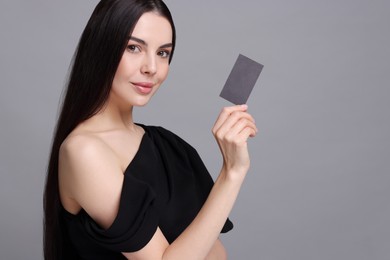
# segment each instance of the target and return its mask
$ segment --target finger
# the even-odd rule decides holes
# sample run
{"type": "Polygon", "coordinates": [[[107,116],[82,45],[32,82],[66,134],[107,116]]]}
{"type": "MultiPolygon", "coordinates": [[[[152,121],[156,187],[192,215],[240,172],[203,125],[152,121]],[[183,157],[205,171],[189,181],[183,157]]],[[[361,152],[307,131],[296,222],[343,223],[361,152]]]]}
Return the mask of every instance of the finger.
{"type": "Polygon", "coordinates": [[[246,143],[249,137],[253,137],[257,134],[256,133],[255,129],[254,129],[250,127],[247,127],[243,129],[237,136],[237,141],[240,142],[244,142],[246,143]]]}
{"type": "Polygon", "coordinates": [[[218,129],[215,129],[215,135],[217,135],[220,137],[222,137],[231,130],[231,128],[235,126],[236,124],[242,120],[245,120],[241,123],[248,121],[248,122],[252,122],[254,125],[254,120],[252,116],[249,113],[240,111],[234,111],[222,124],[218,129]]]}
{"type": "Polygon", "coordinates": [[[232,113],[236,111],[245,111],[249,108],[248,107],[247,105],[235,105],[237,106],[224,107],[220,113],[213,127],[213,133],[215,133],[221,126],[232,113]]]}
{"type": "Polygon", "coordinates": [[[253,135],[255,135],[258,131],[258,130],[254,122],[245,118],[241,118],[241,119],[234,124],[234,125],[226,134],[227,139],[235,138],[238,135],[245,129],[247,128],[251,128],[253,131],[253,135]]]}
{"type": "Polygon", "coordinates": [[[217,129],[221,128],[220,127],[233,112],[238,111],[246,111],[247,109],[247,105],[235,105],[237,106],[224,107],[220,113],[214,125],[213,129],[214,133],[217,129]]]}

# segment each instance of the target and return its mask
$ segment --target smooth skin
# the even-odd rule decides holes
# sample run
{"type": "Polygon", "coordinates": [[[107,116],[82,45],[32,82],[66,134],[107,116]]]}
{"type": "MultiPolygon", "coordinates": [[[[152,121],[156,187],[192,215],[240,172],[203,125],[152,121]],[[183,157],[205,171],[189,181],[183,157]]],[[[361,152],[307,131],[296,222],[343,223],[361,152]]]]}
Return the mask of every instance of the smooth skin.
{"type": "MultiPolygon", "coordinates": [[[[77,214],[82,208],[102,227],[106,229],[110,227],[118,212],[120,196],[124,177],[123,173],[136,154],[144,132],[142,128],[134,124],[132,112],[134,106],[145,106],[168,75],[169,67],[169,55],[172,43],[172,31],[169,21],[155,13],[151,12],[143,14],[136,25],[119,65],[114,79],[109,98],[103,109],[94,116],[78,125],[65,140],[60,148],[59,161],[59,175],[60,197],[64,208],[72,214],[77,214]]],[[[224,108],[218,117],[212,131],[220,148],[223,158],[223,167],[205,203],[194,220],[173,243],[169,244],[159,228],[146,246],[137,252],[122,252],[126,258],[135,260],[164,259],[227,259],[225,249],[218,237],[223,226],[233,206],[250,165],[247,143],[248,138],[256,135],[257,129],[254,120],[248,112],[246,104],[224,108]]]]}

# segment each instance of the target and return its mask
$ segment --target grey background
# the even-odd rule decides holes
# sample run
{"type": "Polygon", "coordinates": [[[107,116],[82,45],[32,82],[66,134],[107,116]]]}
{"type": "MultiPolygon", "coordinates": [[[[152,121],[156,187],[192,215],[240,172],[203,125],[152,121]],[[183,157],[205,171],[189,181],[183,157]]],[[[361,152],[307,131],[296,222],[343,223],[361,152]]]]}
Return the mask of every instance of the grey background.
{"type": "MultiPolygon", "coordinates": [[[[199,1],[166,0],[173,14],[178,29],[178,44],[168,80],[147,107],[136,110],[136,121],[165,126],[180,135],[196,147],[214,177],[219,170],[221,158],[210,130],[220,109],[229,103],[217,97],[238,54],[241,53],[266,65],[248,103],[261,131],[250,143],[252,166],[231,216],[236,228],[222,238],[232,259],[261,259],[284,260],[321,259],[390,260],[390,188],[390,114],[389,89],[390,50],[390,1],[337,0],[319,1],[297,0],[231,1],[199,1]]],[[[0,62],[1,84],[0,107],[0,259],[42,259],[41,246],[42,191],[49,148],[60,96],[70,60],[80,35],[97,1],[1,0],[0,5],[0,62]]]]}

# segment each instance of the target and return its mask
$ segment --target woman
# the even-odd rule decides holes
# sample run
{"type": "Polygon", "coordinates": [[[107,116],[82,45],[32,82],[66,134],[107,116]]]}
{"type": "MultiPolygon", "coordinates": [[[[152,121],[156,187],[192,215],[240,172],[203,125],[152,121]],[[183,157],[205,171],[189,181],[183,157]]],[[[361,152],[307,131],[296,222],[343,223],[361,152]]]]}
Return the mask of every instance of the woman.
{"type": "Polygon", "coordinates": [[[169,10],[161,0],[102,0],[95,9],[83,33],[76,51],[64,101],[54,137],[48,169],[44,200],[45,219],[44,228],[44,259],[226,259],[226,253],[218,237],[220,232],[228,232],[233,224],[227,219],[249,167],[249,158],[246,140],[257,133],[253,118],[246,112],[247,105],[224,108],[217,119],[213,131],[223,156],[223,165],[218,178],[214,183],[195,150],[178,136],[160,127],[147,126],[134,123],[132,114],[133,106],[145,106],[167,76],[175,45],[175,29],[169,10]]]}

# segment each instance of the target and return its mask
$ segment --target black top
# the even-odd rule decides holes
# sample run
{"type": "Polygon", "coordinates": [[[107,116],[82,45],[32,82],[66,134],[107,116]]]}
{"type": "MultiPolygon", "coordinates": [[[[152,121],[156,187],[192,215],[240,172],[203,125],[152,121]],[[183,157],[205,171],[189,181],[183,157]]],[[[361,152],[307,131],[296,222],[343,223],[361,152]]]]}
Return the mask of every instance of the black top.
{"type": "MultiPolygon", "coordinates": [[[[213,185],[212,179],[195,149],[175,134],[161,127],[139,125],[144,128],[145,132],[136,155],[125,171],[118,213],[111,227],[106,230],[100,228],[88,214],[82,209],[76,216],[63,209],[63,221],[70,243],[67,247],[72,248],[73,254],[77,254],[80,259],[126,259],[120,252],[132,252],[142,249],[150,240],[159,226],[169,243],[173,242],[193,220],[204,203],[213,185]]],[[[226,233],[234,227],[228,218],[221,232],[226,233]]]]}

